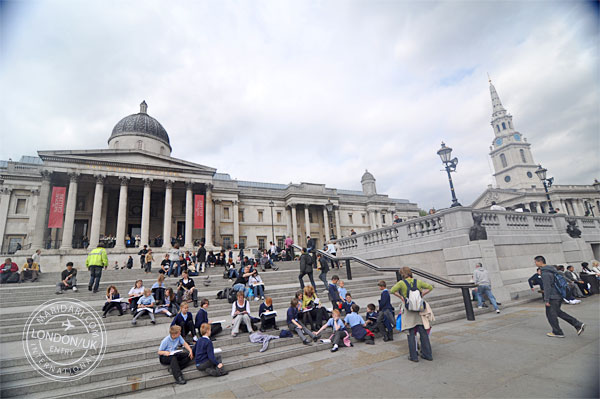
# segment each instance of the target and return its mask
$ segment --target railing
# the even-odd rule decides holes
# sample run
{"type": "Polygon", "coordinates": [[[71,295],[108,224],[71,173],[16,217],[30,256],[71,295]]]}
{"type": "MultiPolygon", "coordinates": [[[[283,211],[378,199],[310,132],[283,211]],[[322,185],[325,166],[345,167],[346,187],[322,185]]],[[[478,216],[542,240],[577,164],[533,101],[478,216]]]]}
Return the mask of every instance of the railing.
{"type": "MultiPolygon", "coordinates": [[[[477,284],[471,283],[458,283],[433,274],[417,268],[411,268],[412,273],[449,288],[461,289],[466,313],[467,320],[475,320],[474,312],[470,295],[469,289],[477,287],[477,284]]],[[[402,280],[399,268],[395,267],[381,267],[367,260],[354,256],[334,256],[318,248],[315,252],[321,255],[332,261],[345,261],[346,271],[348,280],[352,280],[351,261],[357,262],[369,268],[378,272],[395,272],[397,281],[402,280]]],[[[301,251],[303,248],[293,243],[293,247],[301,251]]]]}

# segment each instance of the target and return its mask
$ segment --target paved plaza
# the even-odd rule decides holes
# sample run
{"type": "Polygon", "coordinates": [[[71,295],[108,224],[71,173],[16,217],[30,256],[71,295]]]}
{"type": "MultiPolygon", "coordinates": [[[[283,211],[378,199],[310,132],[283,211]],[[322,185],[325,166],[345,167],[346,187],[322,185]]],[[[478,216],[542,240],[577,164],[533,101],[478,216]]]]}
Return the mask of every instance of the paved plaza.
{"type": "Polygon", "coordinates": [[[597,397],[600,347],[600,296],[592,296],[576,306],[565,306],[565,310],[585,322],[587,327],[584,333],[578,337],[573,329],[561,322],[566,335],[563,340],[546,337],[549,327],[545,318],[543,303],[536,301],[504,309],[500,315],[490,313],[479,316],[475,322],[461,320],[434,326],[432,333],[434,362],[421,361],[417,364],[407,361],[408,350],[405,336],[397,337],[393,343],[384,343],[379,339],[375,346],[357,345],[334,354],[323,351],[234,372],[223,378],[194,380],[183,386],[172,386],[131,395],[127,397],[169,397],[179,394],[193,392],[196,397],[225,398],[260,397],[286,398],[395,397],[492,397],[499,398],[534,397],[555,398],[597,397]]]}

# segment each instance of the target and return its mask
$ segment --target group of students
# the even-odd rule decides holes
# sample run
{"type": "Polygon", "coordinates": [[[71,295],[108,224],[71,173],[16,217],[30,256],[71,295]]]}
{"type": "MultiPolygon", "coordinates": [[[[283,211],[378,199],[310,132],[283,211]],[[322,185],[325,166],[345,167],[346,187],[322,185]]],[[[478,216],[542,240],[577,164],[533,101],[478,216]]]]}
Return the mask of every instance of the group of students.
{"type": "MultiPolygon", "coordinates": [[[[575,305],[581,302],[580,298],[584,298],[592,295],[592,289],[591,284],[583,280],[581,276],[595,276],[597,280],[600,280],[600,268],[597,261],[592,261],[591,267],[587,261],[581,264],[582,268],[581,272],[577,272],[572,265],[567,265],[565,270],[565,265],[556,265],[557,273],[564,277],[567,284],[563,301],[565,304],[575,305]]],[[[538,267],[535,274],[528,279],[528,284],[532,291],[536,290],[534,286],[539,286],[539,292],[543,294],[544,288],[542,277],[542,269],[538,267]]]]}

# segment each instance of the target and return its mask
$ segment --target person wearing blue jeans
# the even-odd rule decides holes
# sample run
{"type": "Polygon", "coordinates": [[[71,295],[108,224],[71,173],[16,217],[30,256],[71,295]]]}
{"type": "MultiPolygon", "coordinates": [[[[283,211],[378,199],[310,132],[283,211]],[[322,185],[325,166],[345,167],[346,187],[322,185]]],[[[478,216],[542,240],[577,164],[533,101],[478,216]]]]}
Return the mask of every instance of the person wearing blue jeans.
{"type": "Polygon", "coordinates": [[[483,297],[484,295],[488,297],[490,301],[496,312],[496,313],[500,313],[496,300],[492,292],[490,279],[487,271],[483,269],[482,264],[477,262],[476,268],[473,274],[473,282],[478,285],[476,293],[477,300],[478,304],[478,308],[483,308],[483,297]]]}
{"type": "Polygon", "coordinates": [[[174,271],[174,276],[177,277],[181,274],[181,265],[178,259],[175,261],[170,261],[170,266],[167,274],[169,277],[171,276],[173,271],[174,271]],[[175,268],[174,266],[175,264],[175,268]]]}

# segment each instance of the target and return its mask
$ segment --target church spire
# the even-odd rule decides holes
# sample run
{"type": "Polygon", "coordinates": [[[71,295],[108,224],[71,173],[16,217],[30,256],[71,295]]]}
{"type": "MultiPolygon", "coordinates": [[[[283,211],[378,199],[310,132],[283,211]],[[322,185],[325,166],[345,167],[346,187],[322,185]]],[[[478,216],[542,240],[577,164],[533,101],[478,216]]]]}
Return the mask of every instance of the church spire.
{"type": "Polygon", "coordinates": [[[490,87],[490,91],[493,108],[493,112],[492,116],[494,119],[500,116],[506,115],[506,111],[502,104],[497,92],[488,75],[490,87]]]}

